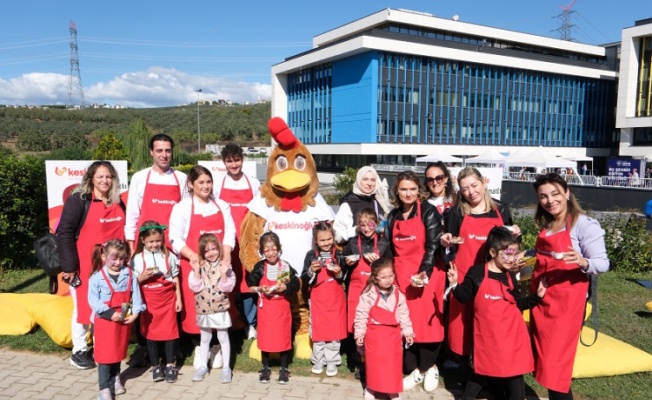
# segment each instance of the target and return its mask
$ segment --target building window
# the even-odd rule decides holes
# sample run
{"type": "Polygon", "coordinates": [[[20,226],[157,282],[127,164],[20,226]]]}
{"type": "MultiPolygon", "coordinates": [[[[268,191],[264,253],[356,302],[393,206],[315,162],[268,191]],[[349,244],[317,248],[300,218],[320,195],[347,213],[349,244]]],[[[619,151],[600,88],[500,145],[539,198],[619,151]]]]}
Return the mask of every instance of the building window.
{"type": "Polygon", "coordinates": [[[648,117],[652,116],[652,95],[651,91],[652,77],[652,36],[640,38],[640,43],[639,66],[637,88],[637,108],[636,117],[648,117]]]}

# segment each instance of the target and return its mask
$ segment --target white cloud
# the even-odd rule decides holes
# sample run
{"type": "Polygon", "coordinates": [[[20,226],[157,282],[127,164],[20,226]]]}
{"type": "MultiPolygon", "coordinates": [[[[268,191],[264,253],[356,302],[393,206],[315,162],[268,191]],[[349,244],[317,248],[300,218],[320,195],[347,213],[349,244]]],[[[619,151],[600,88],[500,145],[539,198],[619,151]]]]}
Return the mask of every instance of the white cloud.
{"type": "MultiPolygon", "coordinates": [[[[125,73],[110,80],[93,84],[84,88],[85,101],[89,104],[97,103],[102,104],[121,105],[129,107],[149,107],[172,106],[197,102],[197,89],[202,89],[198,99],[206,101],[229,100],[240,103],[271,98],[271,85],[263,83],[236,81],[221,77],[213,77],[190,75],[175,69],[155,67],[142,71],[125,73]]],[[[31,73],[7,80],[0,79],[0,104],[65,104],[67,99],[69,75],[45,73],[31,73]]]]}

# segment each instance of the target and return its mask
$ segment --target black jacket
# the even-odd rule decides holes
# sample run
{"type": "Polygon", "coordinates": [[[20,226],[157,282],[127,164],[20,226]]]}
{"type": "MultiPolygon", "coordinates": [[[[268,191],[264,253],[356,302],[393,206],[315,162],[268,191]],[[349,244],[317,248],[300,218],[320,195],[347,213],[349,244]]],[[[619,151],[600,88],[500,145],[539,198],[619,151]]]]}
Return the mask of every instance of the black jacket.
{"type": "MultiPolygon", "coordinates": [[[[440,214],[434,206],[424,200],[421,204],[421,220],[426,228],[425,253],[419,266],[418,272],[426,272],[429,278],[436,263],[439,254],[440,242],[440,238],[443,233],[442,224],[442,218],[440,214]]],[[[388,221],[386,235],[391,245],[394,256],[397,257],[393,242],[393,229],[396,219],[403,220],[402,214],[400,208],[394,208],[388,216],[388,221]]],[[[408,218],[409,219],[416,217],[416,207],[414,207],[412,212],[408,218]]]]}
{"type": "MultiPolygon", "coordinates": [[[[245,278],[248,286],[251,287],[256,286],[260,286],[260,281],[263,279],[265,260],[261,260],[255,264],[251,272],[247,272],[245,278]]],[[[290,281],[286,283],[286,288],[285,297],[290,296],[295,294],[299,291],[300,287],[300,283],[297,274],[296,270],[290,265],[290,281]]]]}

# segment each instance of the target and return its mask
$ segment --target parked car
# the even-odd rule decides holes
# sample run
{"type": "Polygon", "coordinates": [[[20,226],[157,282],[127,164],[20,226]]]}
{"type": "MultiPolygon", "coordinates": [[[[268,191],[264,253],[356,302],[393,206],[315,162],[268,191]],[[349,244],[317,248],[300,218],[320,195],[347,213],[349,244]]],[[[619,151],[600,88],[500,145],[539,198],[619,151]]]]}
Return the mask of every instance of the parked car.
{"type": "Polygon", "coordinates": [[[261,147],[260,150],[260,154],[267,154],[267,149],[265,147],[261,147]]]}

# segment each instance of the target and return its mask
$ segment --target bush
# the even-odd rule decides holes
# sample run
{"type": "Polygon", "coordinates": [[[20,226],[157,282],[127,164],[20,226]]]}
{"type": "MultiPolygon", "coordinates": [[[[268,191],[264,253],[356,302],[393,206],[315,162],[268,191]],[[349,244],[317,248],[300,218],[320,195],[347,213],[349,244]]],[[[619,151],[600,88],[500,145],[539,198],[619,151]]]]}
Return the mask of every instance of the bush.
{"type": "Polygon", "coordinates": [[[0,212],[0,268],[34,267],[35,261],[33,254],[33,241],[47,231],[48,222],[47,213],[48,209],[47,202],[45,171],[45,164],[42,159],[30,156],[22,157],[10,155],[0,158],[0,212]]]}
{"type": "Polygon", "coordinates": [[[347,193],[352,190],[356,179],[357,170],[349,167],[346,167],[342,174],[336,174],[333,180],[333,184],[338,191],[341,196],[345,195],[347,193]]]}
{"type": "Polygon", "coordinates": [[[600,222],[605,232],[605,241],[607,250],[607,254],[610,261],[610,269],[625,272],[647,272],[652,271],[652,242],[650,234],[646,229],[646,223],[645,219],[635,217],[634,214],[622,213],[618,213],[620,214],[603,216],[600,222]]]}
{"type": "Polygon", "coordinates": [[[537,235],[538,237],[539,230],[534,222],[533,215],[526,215],[516,211],[513,214],[513,220],[515,225],[518,225],[521,230],[522,234],[521,239],[524,249],[533,249],[535,246],[537,235]]]}

